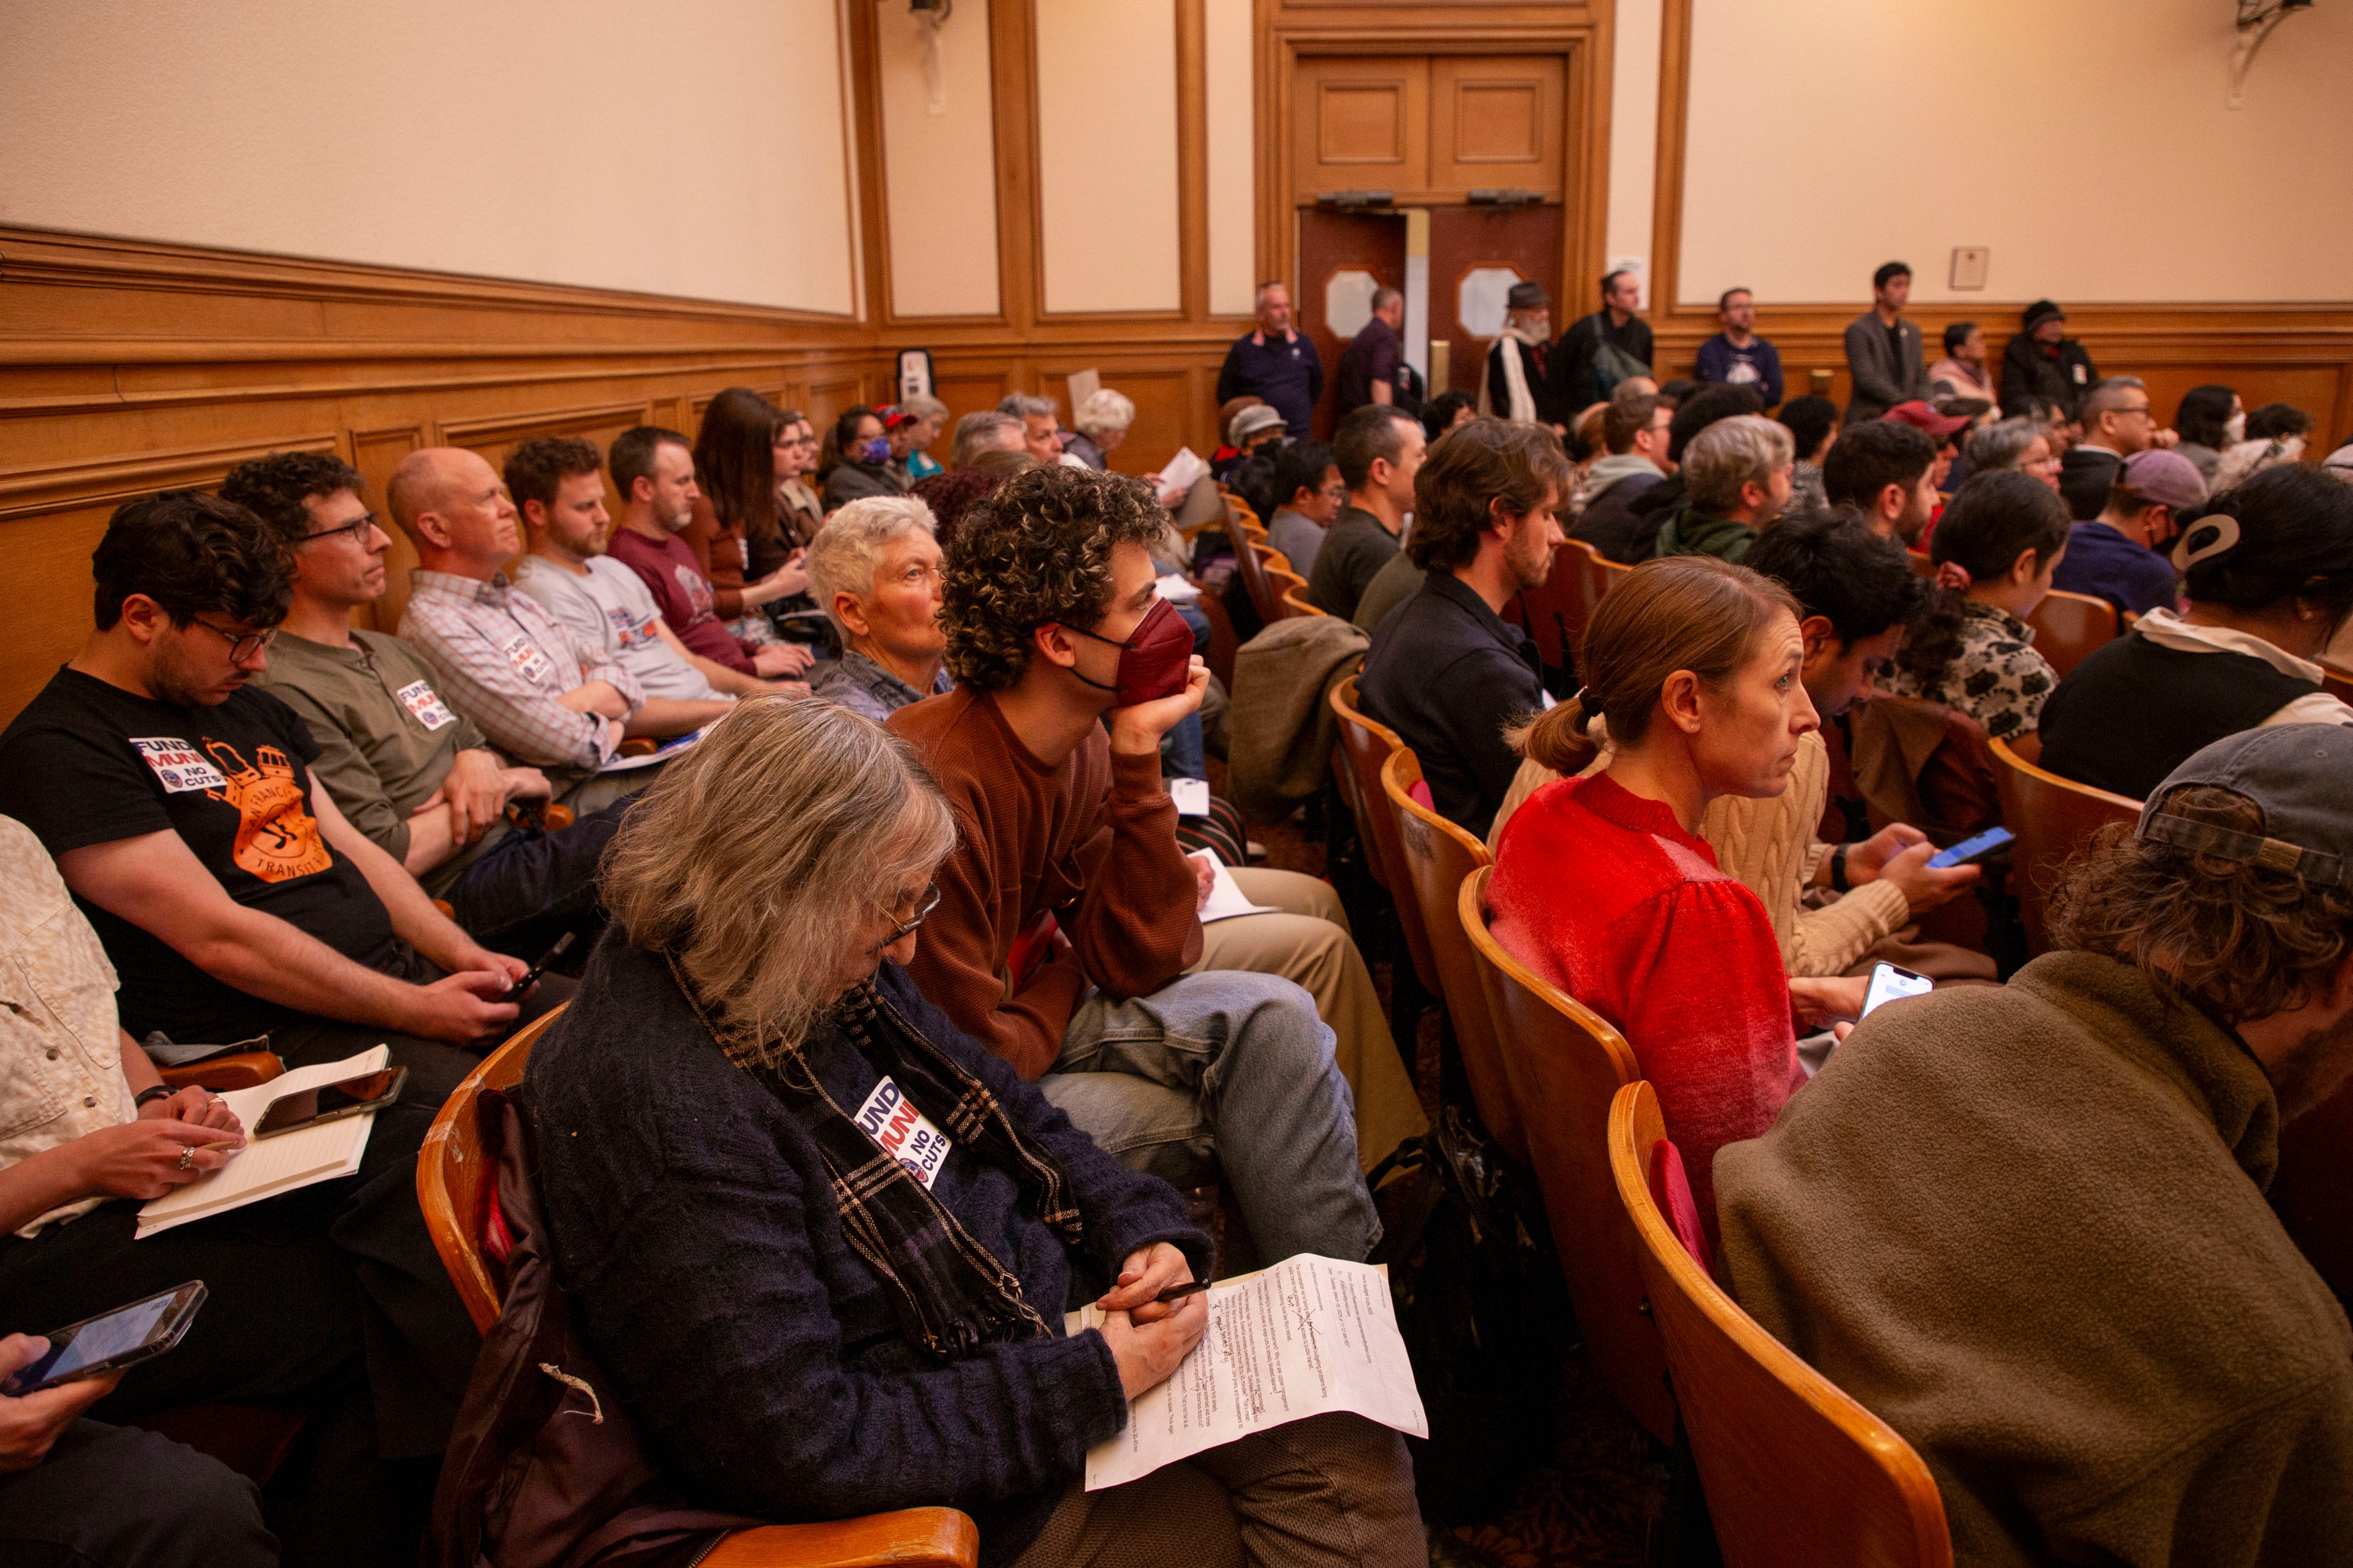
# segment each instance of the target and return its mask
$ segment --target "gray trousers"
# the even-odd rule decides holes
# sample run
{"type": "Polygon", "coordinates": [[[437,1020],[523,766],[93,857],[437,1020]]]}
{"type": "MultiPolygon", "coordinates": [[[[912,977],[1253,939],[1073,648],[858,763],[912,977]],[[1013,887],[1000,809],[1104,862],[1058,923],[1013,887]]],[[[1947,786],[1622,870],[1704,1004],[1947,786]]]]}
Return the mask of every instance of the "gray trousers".
{"type": "Polygon", "coordinates": [[[68,1427],[42,1462],[29,1469],[0,1476],[0,1560],[16,1568],[273,1568],[280,1561],[278,1544],[265,1527],[255,1486],[205,1455],[148,1431],[81,1419],[68,1427]]]}

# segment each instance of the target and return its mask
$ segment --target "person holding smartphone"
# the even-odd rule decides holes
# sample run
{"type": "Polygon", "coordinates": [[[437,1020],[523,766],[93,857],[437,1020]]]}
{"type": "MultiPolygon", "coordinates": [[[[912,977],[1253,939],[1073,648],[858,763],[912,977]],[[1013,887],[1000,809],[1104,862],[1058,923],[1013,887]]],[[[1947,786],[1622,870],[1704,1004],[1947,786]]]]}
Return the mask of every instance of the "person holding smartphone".
{"type": "MultiPolygon", "coordinates": [[[[91,1497],[91,1516],[69,1515],[72,1529],[220,1491],[219,1478],[185,1472],[189,1451],[156,1439],[164,1457],[100,1424],[200,1403],[277,1404],[306,1409],[320,1441],[299,1443],[272,1489],[271,1521],[289,1563],[412,1563],[440,1458],[480,1342],[435,1253],[415,1195],[415,1159],[436,1107],[415,1094],[376,1111],[359,1173],[139,1239],[138,1206],[240,1158],[248,1133],[217,1098],[199,1088],[169,1089],[117,1020],[113,966],[37,838],[19,822],[0,816],[0,1377],[34,1363],[45,1350],[25,1341],[200,1279],[207,1298],[174,1347],[121,1373],[0,1402],[0,1468],[39,1466],[47,1448],[107,1474],[104,1484],[75,1482],[70,1472],[0,1482],[0,1562],[14,1562],[9,1539],[55,1541],[59,1497],[91,1497]],[[149,1474],[164,1491],[146,1499],[149,1474]]],[[[178,1543],[84,1552],[94,1563],[277,1561],[234,1543],[259,1528],[232,1507],[227,1544],[214,1556],[174,1557],[178,1543]]],[[[202,1545],[218,1533],[189,1525],[186,1539],[202,1545]]]]}

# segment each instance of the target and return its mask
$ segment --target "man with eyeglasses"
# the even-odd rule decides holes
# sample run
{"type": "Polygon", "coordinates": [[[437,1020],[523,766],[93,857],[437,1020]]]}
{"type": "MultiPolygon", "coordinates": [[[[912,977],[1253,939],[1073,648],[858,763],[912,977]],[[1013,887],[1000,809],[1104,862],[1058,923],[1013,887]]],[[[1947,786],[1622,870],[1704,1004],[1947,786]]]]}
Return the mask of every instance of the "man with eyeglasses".
{"type": "Polygon", "coordinates": [[[2080,416],[2084,437],[2063,457],[2059,488],[2074,521],[2094,521],[2105,510],[2111,490],[2126,458],[2142,450],[2176,446],[2179,437],[2172,430],[2158,428],[2146,384],[2139,376],[2119,375],[2097,381],[2083,399],[2080,416]]]}
{"type": "Polygon", "coordinates": [[[352,626],[352,613],[382,595],[389,538],[362,498],[363,476],[333,455],[280,453],[238,466],[224,480],[222,493],[292,538],[292,599],[265,669],[254,680],[301,715],[321,751],[311,767],[348,822],[406,868],[480,942],[529,954],[542,951],[562,932],[598,921],[595,868],[624,807],[619,802],[550,831],[541,815],[557,787],[541,769],[509,764],[472,721],[442,699],[434,669],[416,650],[387,634],[352,626]]]}
{"type": "Polygon", "coordinates": [[[34,829],[99,935],[118,977],[121,1026],[136,1039],[158,1031],[180,1044],[239,1042],[262,1034],[289,1066],[340,1060],[382,1041],[412,1074],[409,1093],[440,1099],[475,1063],[454,1045],[482,1047],[509,1032],[522,1016],[511,989],[528,966],[486,948],[442,913],[400,862],[350,823],[311,770],[322,749],[293,710],[252,684],[291,597],[289,536],[237,503],[184,489],[144,498],[118,509],[92,557],[97,630],[0,737],[0,810],[34,829]]]}

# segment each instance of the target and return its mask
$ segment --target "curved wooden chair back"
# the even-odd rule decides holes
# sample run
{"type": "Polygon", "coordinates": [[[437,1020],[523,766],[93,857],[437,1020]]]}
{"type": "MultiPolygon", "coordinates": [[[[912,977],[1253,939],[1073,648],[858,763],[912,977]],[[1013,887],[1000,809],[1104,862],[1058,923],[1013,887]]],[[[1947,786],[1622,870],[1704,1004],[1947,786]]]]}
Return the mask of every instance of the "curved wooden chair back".
{"type": "Polygon", "coordinates": [[[1524,965],[1498,944],[1488,927],[1484,897],[1492,868],[1481,868],[1464,880],[1458,903],[1460,921],[1471,942],[1508,1078],[1581,1331],[1599,1373],[1622,1405],[1662,1443],[1673,1439],[1674,1405],[1664,1380],[1666,1362],[1656,1327],[1645,1311],[1635,1237],[1615,1194],[1605,1144],[1611,1099],[1641,1075],[1632,1048],[1610,1025],[1524,965]]]}
{"type": "Polygon", "coordinates": [[[1617,1195],[1638,1244],[1641,1272],[1726,1568],[1801,1568],[1834,1563],[1847,1568],[1949,1568],[1954,1558],[1939,1490],[1926,1464],[1905,1439],[1766,1332],[1687,1254],[1652,1200],[1648,1179],[1653,1148],[1664,1136],[1656,1095],[1645,1081],[1620,1089],[1608,1117],[1607,1156],[1617,1195]]]}
{"type": "Polygon", "coordinates": [[[2353,671],[2322,659],[2323,690],[2349,704],[2353,704],[2353,671]]]}
{"type": "Polygon", "coordinates": [[[1518,595],[1525,625],[1546,668],[1569,668],[1581,638],[1585,619],[1589,611],[1584,563],[1590,552],[1581,542],[1565,541],[1555,552],[1546,583],[1518,595]]]}
{"type": "Polygon", "coordinates": [[[1304,580],[1301,580],[1296,587],[1286,586],[1279,597],[1279,606],[1285,618],[1326,616],[1325,612],[1304,598],[1305,589],[1304,580]]]}
{"type": "MultiPolygon", "coordinates": [[[[417,1157],[416,1186],[436,1252],[478,1329],[487,1334],[497,1321],[501,1304],[497,1287],[482,1258],[476,1228],[481,1184],[491,1175],[480,1136],[476,1105],[483,1088],[510,1089],[522,1079],[532,1047],[565,1010],[559,1005],[517,1032],[461,1081],[438,1112],[417,1157]]],[[[699,1562],[705,1568],[976,1568],[979,1536],[971,1519],[953,1508],[917,1508],[817,1524],[765,1526],[729,1534],[699,1562]]]]}
{"type": "Polygon", "coordinates": [[[1366,844],[1368,861],[1382,887],[1390,894],[1417,976],[1432,995],[1440,994],[1440,982],[1411,886],[1406,876],[1397,817],[1381,782],[1381,771],[1392,754],[1406,748],[1395,732],[1365,716],[1356,707],[1357,677],[1352,676],[1334,688],[1331,700],[1339,721],[1340,742],[1354,778],[1360,838],[1366,844]]]}
{"type": "Polygon", "coordinates": [[[1235,556],[1237,571],[1241,579],[1246,595],[1263,623],[1270,624],[1276,618],[1274,595],[1267,580],[1260,544],[1245,533],[1235,541],[1235,556]]]}
{"type": "Polygon", "coordinates": [[[1919,576],[1933,580],[1936,574],[1936,567],[1930,553],[1915,549],[1906,549],[1906,554],[1914,573],[1919,576]]]}
{"type": "Polygon", "coordinates": [[[1457,913],[1465,879],[1491,863],[1482,842],[1413,798],[1412,789],[1423,780],[1417,754],[1403,748],[1391,755],[1382,771],[1382,785],[1397,818],[1407,893],[1417,903],[1440,980],[1439,993],[1448,1010],[1476,1110],[1490,1134],[1511,1159],[1525,1166],[1529,1159],[1526,1137],[1514,1102],[1472,946],[1457,913]]]}
{"type": "Polygon", "coordinates": [[[2120,635],[2119,613],[2110,600],[2052,589],[2026,620],[2036,632],[2033,646],[2063,679],[2091,653],[2120,635]]]}
{"type": "Polygon", "coordinates": [[[1611,561],[1596,552],[1590,552],[1595,588],[1592,597],[1594,605],[1598,606],[1600,599],[1605,596],[1610,586],[1635,570],[1634,566],[1611,561]]]}
{"type": "Polygon", "coordinates": [[[2060,867],[2103,826],[2110,821],[2134,822],[2141,810],[2141,802],[2063,778],[2039,767],[2040,737],[2029,736],[1989,742],[2004,824],[2017,837],[2011,852],[2010,883],[2031,952],[2047,952],[2044,915],[2047,897],[2056,880],[2060,867]]]}

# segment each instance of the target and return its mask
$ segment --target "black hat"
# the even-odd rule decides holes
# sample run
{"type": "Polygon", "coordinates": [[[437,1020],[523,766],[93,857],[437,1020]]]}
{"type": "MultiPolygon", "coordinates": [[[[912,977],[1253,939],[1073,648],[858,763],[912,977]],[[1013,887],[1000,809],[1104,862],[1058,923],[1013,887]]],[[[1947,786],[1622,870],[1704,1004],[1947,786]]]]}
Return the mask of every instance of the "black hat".
{"type": "Polygon", "coordinates": [[[1506,298],[1507,309],[1514,310],[1525,310],[1547,308],[1549,304],[1548,294],[1540,283],[1531,280],[1523,280],[1511,286],[1506,298]]]}
{"type": "Polygon", "coordinates": [[[2024,331],[2031,333],[2044,321],[2052,319],[2065,320],[2065,312],[2054,302],[2047,299],[2040,300],[2026,307],[2022,314],[2024,331]]]}

